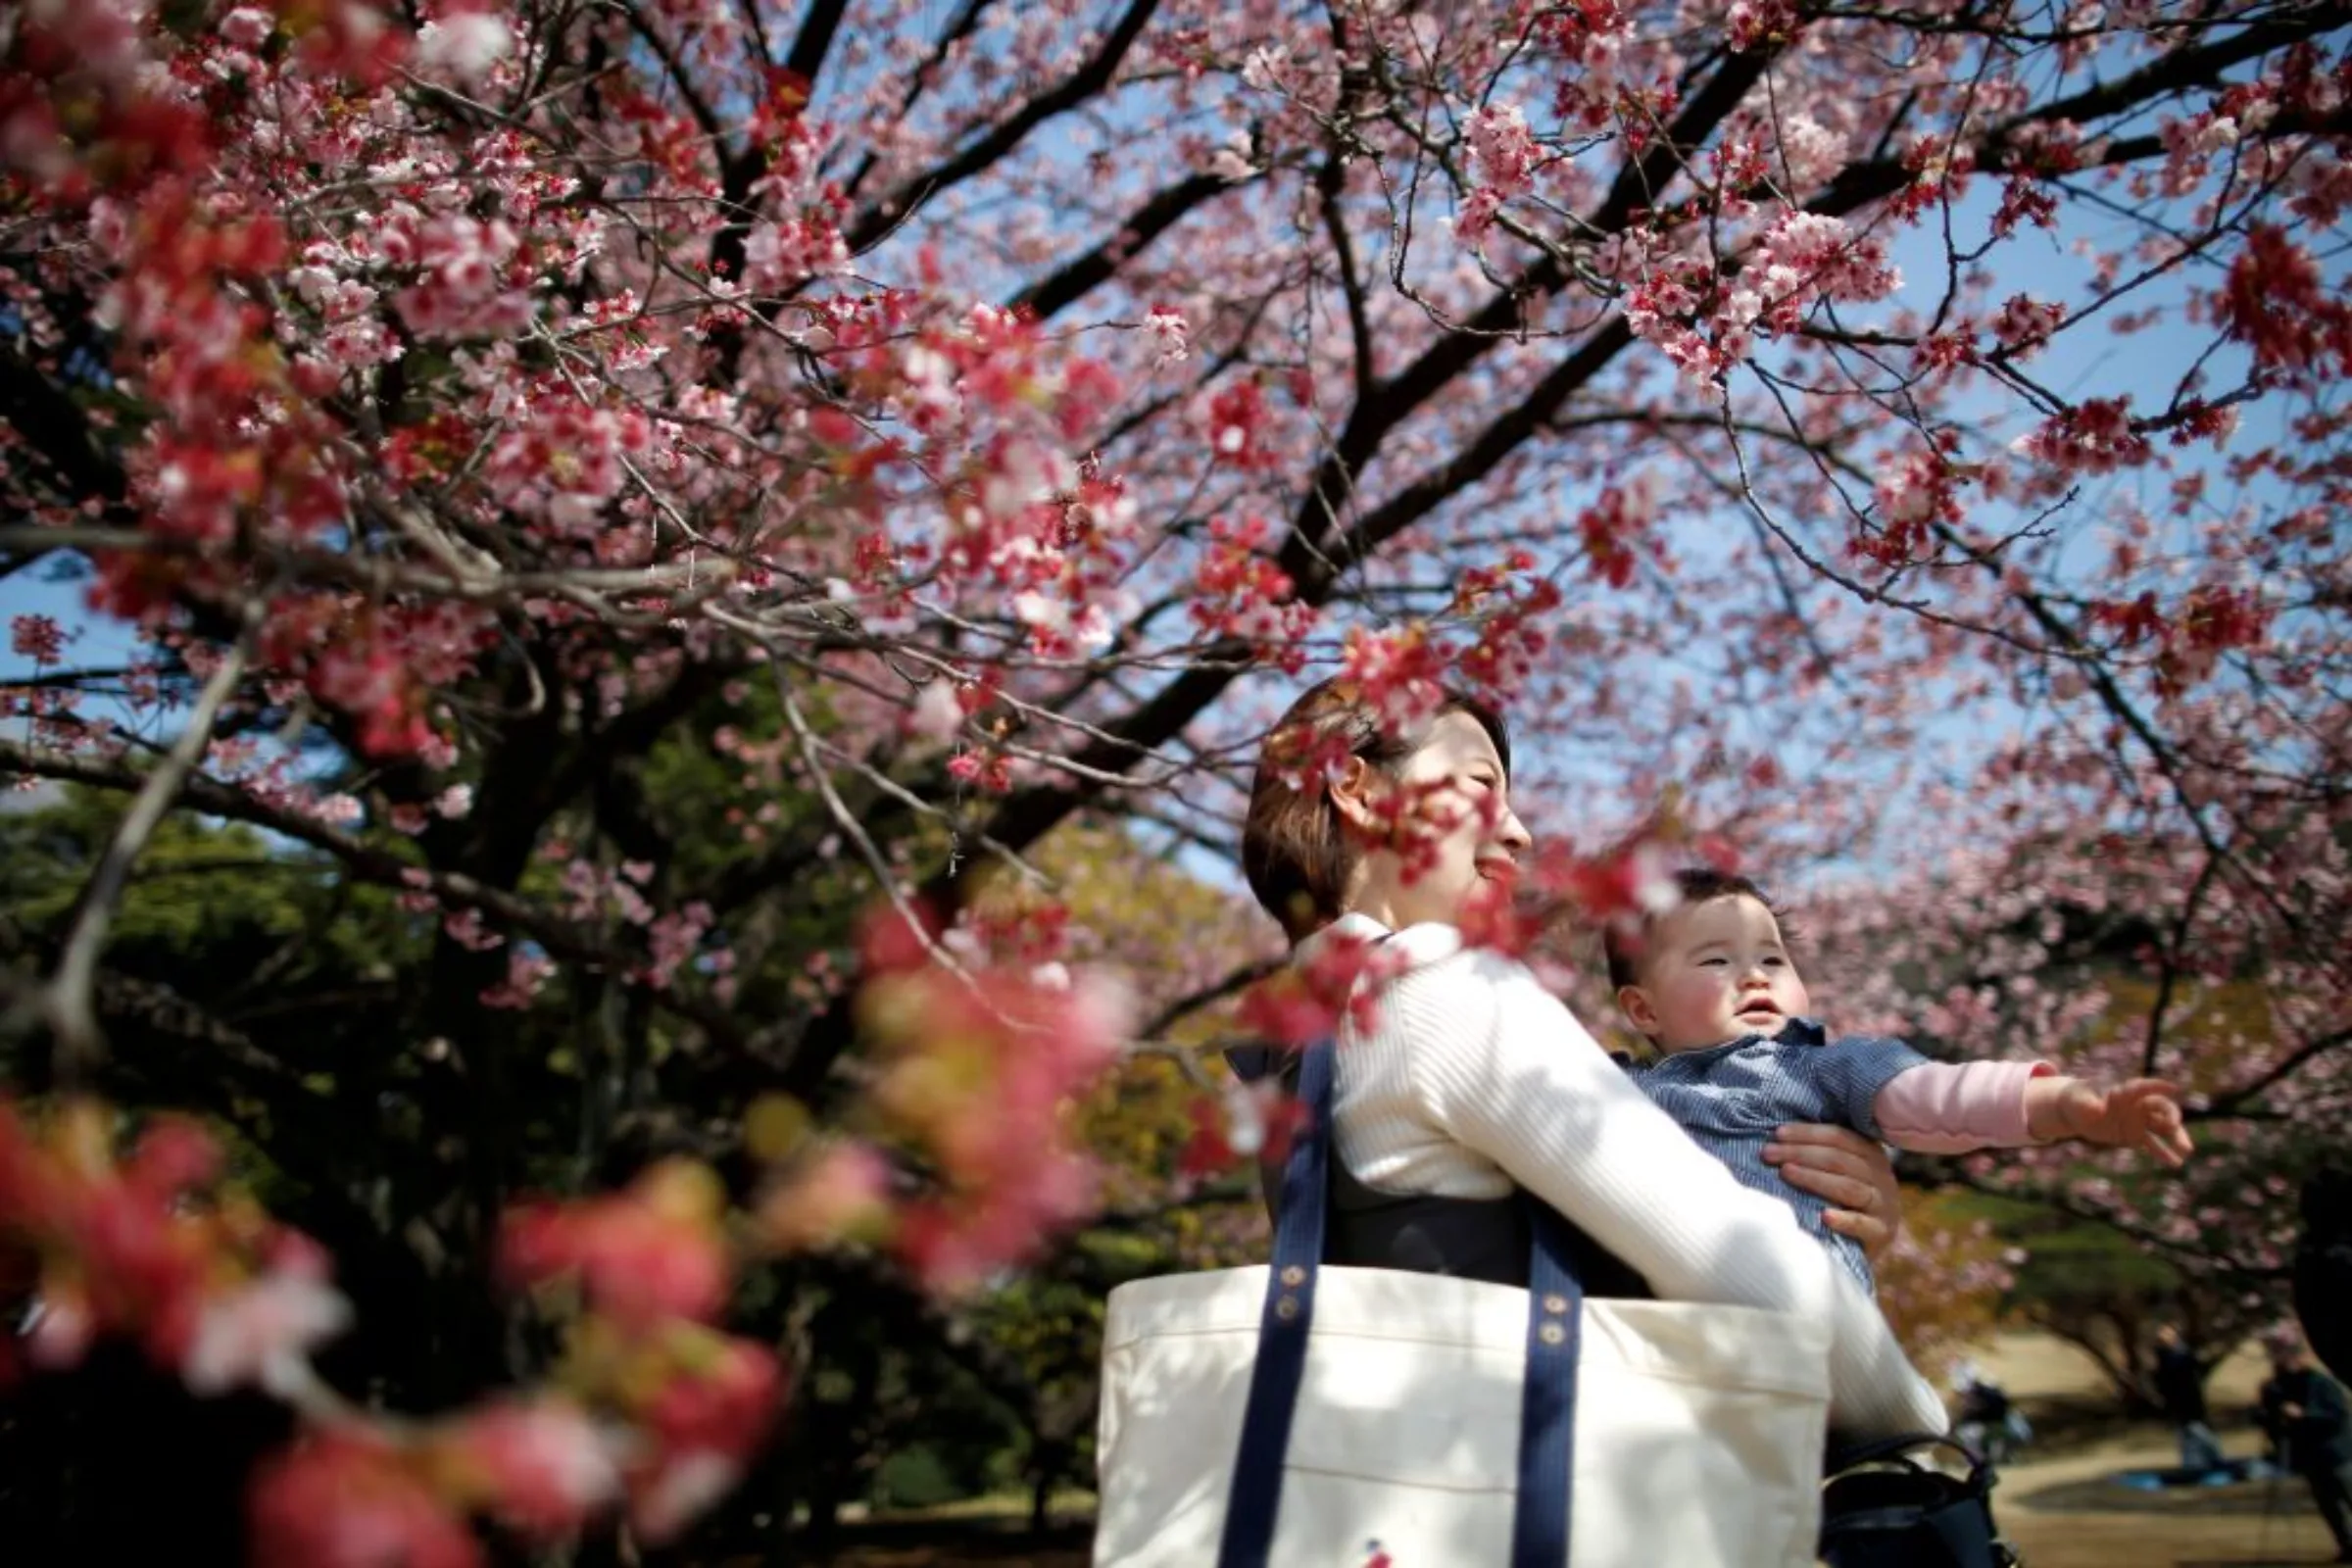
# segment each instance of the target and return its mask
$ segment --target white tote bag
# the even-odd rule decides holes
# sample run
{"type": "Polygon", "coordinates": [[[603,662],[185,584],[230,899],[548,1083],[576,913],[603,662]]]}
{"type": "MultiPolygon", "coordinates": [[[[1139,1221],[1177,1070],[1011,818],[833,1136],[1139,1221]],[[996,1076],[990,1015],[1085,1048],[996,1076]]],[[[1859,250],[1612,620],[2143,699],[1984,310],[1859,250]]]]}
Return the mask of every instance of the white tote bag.
{"type": "Polygon", "coordinates": [[[1103,1335],[1097,1567],[1373,1568],[1793,1568],[1814,1563],[1829,1391],[1827,1325],[1786,1313],[1717,1305],[1582,1298],[1557,1215],[1539,1213],[1530,1290],[1404,1271],[1322,1266],[1332,1047],[1308,1050],[1298,1090],[1312,1116],[1290,1152],[1271,1265],[1138,1281],[1111,1292],[1103,1335]]]}

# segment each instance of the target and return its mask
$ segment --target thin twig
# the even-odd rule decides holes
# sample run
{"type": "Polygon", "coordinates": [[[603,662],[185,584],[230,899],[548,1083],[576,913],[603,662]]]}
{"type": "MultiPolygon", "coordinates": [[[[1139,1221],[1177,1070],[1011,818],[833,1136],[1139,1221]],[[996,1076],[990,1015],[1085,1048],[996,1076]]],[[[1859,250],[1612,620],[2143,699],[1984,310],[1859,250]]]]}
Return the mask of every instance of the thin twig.
{"type": "Polygon", "coordinates": [[[969,984],[971,978],[965,967],[933,937],[928,923],[910,900],[899,874],[835,787],[817,739],[780,666],[776,673],[776,685],[786,718],[797,739],[803,762],[838,829],[853,840],[899,917],[936,964],[969,984]]]}
{"type": "Polygon", "coordinates": [[[62,1087],[76,1087],[99,1062],[104,1050],[94,1011],[93,992],[96,962],[126,886],[129,871],[209,745],[220,711],[244,672],[260,618],[259,601],[247,606],[238,637],[208,679],[181,734],[133,799],[103,858],[85,886],[79,907],[56,970],[43,995],[42,1007],[54,1034],[56,1082],[62,1087]]]}

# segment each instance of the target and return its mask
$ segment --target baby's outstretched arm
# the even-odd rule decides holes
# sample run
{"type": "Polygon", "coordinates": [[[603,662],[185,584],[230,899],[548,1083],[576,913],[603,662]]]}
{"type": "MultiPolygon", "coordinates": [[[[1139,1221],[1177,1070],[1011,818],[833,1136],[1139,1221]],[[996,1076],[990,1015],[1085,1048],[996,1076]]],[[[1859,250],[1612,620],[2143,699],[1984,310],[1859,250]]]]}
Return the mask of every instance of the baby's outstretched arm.
{"type": "Polygon", "coordinates": [[[2071,1139],[2138,1150],[2170,1167],[2180,1167],[2192,1149],[2180,1104],[2180,1091],[2174,1084],[2154,1079],[2133,1079],[2108,1089],[2060,1075],[2034,1078],[2026,1085],[2027,1131],[2037,1141],[2071,1139]]]}
{"type": "Polygon", "coordinates": [[[1949,1153],[2071,1139],[2139,1150],[2168,1166],[2180,1166],[2192,1150],[2173,1084],[2142,1078],[2109,1089],[2053,1073],[2044,1063],[2019,1061],[1980,1061],[1961,1064],[1925,1062],[1897,1073],[1873,1097],[1872,1113],[1879,1134],[1894,1146],[1916,1152],[1949,1153]]]}

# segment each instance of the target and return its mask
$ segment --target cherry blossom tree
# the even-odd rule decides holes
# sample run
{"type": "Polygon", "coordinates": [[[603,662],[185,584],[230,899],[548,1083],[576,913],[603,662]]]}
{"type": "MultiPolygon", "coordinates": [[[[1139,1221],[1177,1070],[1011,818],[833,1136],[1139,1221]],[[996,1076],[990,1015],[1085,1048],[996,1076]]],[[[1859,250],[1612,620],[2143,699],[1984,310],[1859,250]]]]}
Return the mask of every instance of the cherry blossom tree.
{"type": "Polygon", "coordinates": [[[2313,828],[2303,808],[2287,808],[2272,821],[2308,833],[2298,882],[2269,884],[2247,875],[2246,863],[2175,839],[2143,838],[2061,815],[2000,854],[1957,856],[1943,876],[1894,899],[1861,892],[1836,903],[1821,933],[1852,1003],[1886,1027],[1898,1018],[1931,1048],[1965,1056],[2031,1048],[2071,1069],[2109,1080],[2158,1069],[2183,1085],[2200,1152],[2177,1177],[2111,1154],[2062,1148],[1973,1157],[1936,1171],[1942,1182],[1986,1193],[2023,1197],[2153,1253],[2128,1302],[2094,1301],[2092,1319],[2044,1313],[2096,1358],[2130,1398],[2149,1398],[2156,1326],[2170,1319],[2214,1357],[2288,1313],[2287,1282],[2300,1229],[2296,1195],[2339,1156],[2334,1132],[2348,1111],[2338,990],[2327,931],[2344,919],[2341,829],[2313,828]]]}
{"type": "MultiPolygon", "coordinates": [[[[1091,1201],[1056,1107],[1116,1048],[1154,1047],[1236,982],[1189,974],[1141,1034],[1062,974],[1067,920],[991,921],[986,889],[1053,887],[1035,852],[1081,819],[1207,858],[1231,854],[1241,781],[1273,710],[1306,673],[1346,672],[1406,720],[1449,678],[1507,698],[1559,886],[1606,913],[1638,861],[1575,859],[1642,835],[1707,843],[1789,874],[1862,866],[1905,945],[1857,969],[1851,1022],[1891,1019],[1955,1048],[2103,1053],[2189,1080],[2226,1154],[2145,1202],[2069,1167],[2037,1179],[2176,1246],[2252,1208],[2240,1161],[2342,1113],[2346,802],[2343,230],[2350,10],[2337,4],[1557,3],[1470,12],[1358,4],[27,4],[0,23],[0,571],[18,585],[79,569],[88,612],[134,628],[127,659],[83,660],[99,621],[48,603],[14,615],[8,773],[116,794],[125,807],[64,912],[10,935],[14,1072],[35,1097],[0,1136],[0,1228],[36,1259],[47,1365],[122,1335],[201,1388],[255,1384],[304,1410],[307,1436],[254,1484],[260,1557],[348,1562],[380,1531],[431,1561],[472,1561],[468,1515],[554,1540],[625,1499],[641,1536],[674,1535],[742,1467],[791,1376],[773,1346],[718,1327],[744,1264],[865,1245],[946,1293],[1020,1261],[1091,1201]],[[158,1118],[125,1145],[98,1103],[142,993],[108,962],[110,932],[145,848],[172,811],[248,824],[405,916],[396,1059],[444,1153],[403,1198],[451,1267],[574,1323],[567,1351],[518,1359],[487,1311],[440,1370],[491,1400],[421,1421],[310,1370],[349,1314],[324,1257],[223,1184],[209,1136],[158,1118]],[[517,1127],[528,1039],[558,1031],[579,1094],[555,1125],[517,1127]],[[691,1154],[590,1183],[665,1105],[691,1154]],[[2070,910],[2116,920],[2112,970],[2067,969],[2070,910]]],[[[257,1042],[185,1004],[136,1013],[202,1051],[257,1042]]],[[[199,1107],[268,1152],[281,1128],[225,1099],[199,1107]]]]}

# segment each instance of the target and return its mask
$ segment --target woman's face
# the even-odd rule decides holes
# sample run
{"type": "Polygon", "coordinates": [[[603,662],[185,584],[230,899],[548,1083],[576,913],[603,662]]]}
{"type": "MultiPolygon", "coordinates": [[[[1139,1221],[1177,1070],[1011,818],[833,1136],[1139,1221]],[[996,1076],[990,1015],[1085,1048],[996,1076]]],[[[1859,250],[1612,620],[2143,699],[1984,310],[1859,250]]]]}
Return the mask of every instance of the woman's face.
{"type": "Polygon", "coordinates": [[[1488,889],[1506,894],[1517,857],[1532,840],[1509,806],[1507,773],[1486,729],[1470,714],[1454,710],[1436,719],[1420,746],[1393,770],[1355,760],[1333,786],[1333,798],[1353,827],[1383,845],[1366,853],[1350,884],[1347,906],[1397,930],[1423,922],[1458,923],[1473,899],[1488,889]]]}

